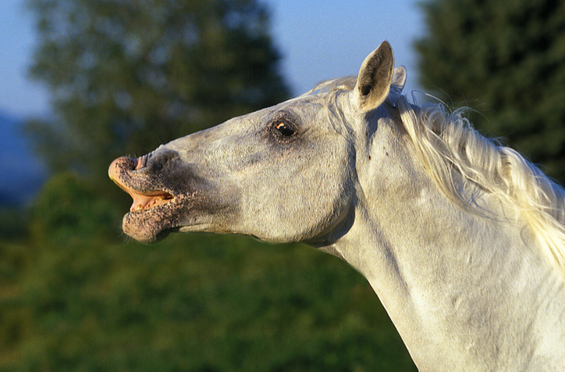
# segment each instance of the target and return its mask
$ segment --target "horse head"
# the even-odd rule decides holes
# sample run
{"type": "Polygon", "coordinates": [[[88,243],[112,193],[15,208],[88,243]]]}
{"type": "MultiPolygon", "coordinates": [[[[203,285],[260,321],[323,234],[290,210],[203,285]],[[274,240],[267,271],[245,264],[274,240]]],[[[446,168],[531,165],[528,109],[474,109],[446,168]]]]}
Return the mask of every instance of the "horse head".
{"type": "Polygon", "coordinates": [[[230,120],[218,126],[183,137],[161,146],[151,153],[136,159],[123,157],[115,160],[109,168],[109,177],[133,197],[131,211],[123,219],[123,232],[142,242],[153,242],[173,231],[198,231],[245,234],[270,242],[319,241],[331,240],[334,235],[343,233],[344,224],[351,223],[352,206],[356,197],[356,161],[358,140],[366,137],[367,116],[385,103],[390,106],[398,96],[405,82],[405,69],[399,67],[395,73],[393,53],[389,44],[384,41],[362,64],[358,78],[327,83],[326,89],[319,89],[281,104],[230,120]]]}

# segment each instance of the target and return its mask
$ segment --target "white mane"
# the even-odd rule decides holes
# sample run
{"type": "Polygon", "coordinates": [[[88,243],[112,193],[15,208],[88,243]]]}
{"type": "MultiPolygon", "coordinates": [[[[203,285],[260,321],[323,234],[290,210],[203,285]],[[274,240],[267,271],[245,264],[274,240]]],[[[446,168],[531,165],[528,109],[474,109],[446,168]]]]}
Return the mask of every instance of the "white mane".
{"type": "MultiPolygon", "coordinates": [[[[394,92],[394,104],[399,111],[401,119],[415,146],[422,161],[430,173],[435,183],[444,195],[464,208],[477,213],[481,213],[464,192],[465,188],[457,188],[452,177],[454,168],[466,182],[471,182],[497,197],[505,204],[516,209],[518,215],[522,216],[539,242],[543,256],[565,277],[565,189],[554,182],[535,166],[513,149],[499,145],[492,140],[481,135],[463,115],[465,108],[449,113],[442,104],[422,108],[409,103],[406,97],[394,92]]],[[[326,97],[327,104],[331,107],[331,102],[337,93],[354,89],[356,80],[356,76],[352,76],[323,82],[302,96],[320,94],[326,97]]]]}
{"type": "Polygon", "coordinates": [[[403,123],[414,143],[421,159],[426,166],[436,184],[446,196],[466,208],[475,208],[467,196],[463,194],[464,189],[455,187],[452,177],[452,169],[457,170],[466,181],[474,183],[486,191],[495,195],[505,204],[516,209],[517,213],[523,217],[539,241],[542,254],[565,277],[565,190],[554,182],[535,166],[514,150],[500,145],[478,133],[463,115],[464,110],[459,109],[449,114],[442,104],[421,108],[410,104],[404,95],[396,102],[403,123]]]}

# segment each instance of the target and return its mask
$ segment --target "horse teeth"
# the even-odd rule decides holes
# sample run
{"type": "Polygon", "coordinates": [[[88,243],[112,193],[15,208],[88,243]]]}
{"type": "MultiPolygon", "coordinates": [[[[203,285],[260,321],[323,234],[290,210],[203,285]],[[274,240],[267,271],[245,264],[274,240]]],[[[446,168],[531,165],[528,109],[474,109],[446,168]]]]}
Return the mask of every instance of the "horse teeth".
{"type": "Polygon", "coordinates": [[[131,207],[130,210],[130,211],[134,212],[132,211],[137,211],[143,209],[143,206],[141,204],[137,204],[137,205],[131,207]]]}
{"type": "Polygon", "coordinates": [[[161,204],[166,200],[172,199],[172,196],[166,195],[158,195],[156,196],[149,198],[151,199],[146,199],[143,201],[139,201],[134,205],[131,206],[130,210],[131,212],[149,209],[157,205],[161,204]]]}

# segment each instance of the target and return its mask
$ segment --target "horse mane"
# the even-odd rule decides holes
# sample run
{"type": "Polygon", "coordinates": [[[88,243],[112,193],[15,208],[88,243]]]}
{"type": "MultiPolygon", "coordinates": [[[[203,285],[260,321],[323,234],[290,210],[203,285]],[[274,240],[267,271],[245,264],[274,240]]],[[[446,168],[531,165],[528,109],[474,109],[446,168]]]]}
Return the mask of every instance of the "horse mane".
{"type": "MultiPolygon", "coordinates": [[[[393,86],[387,102],[397,108],[402,122],[416,148],[418,154],[436,185],[445,196],[465,209],[480,214],[484,214],[469,196],[465,186],[472,183],[498,198],[506,205],[516,210],[518,216],[522,217],[539,242],[541,253],[565,279],[565,189],[550,179],[537,167],[513,149],[500,145],[494,140],[485,137],[478,132],[464,115],[467,109],[463,108],[451,112],[442,104],[419,107],[409,102],[407,98],[398,91],[392,92],[399,87],[393,86]],[[453,178],[454,170],[458,172],[464,181],[463,187],[457,185],[453,178]]],[[[300,97],[316,94],[323,96],[330,107],[337,94],[353,90],[356,83],[356,76],[351,76],[322,82],[300,97]]]]}
{"type": "Polygon", "coordinates": [[[458,109],[450,113],[442,103],[425,107],[419,107],[409,103],[405,96],[401,96],[396,103],[403,124],[414,144],[421,160],[429,171],[435,183],[444,195],[465,208],[480,212],[463,188],[457,187],[453,179],[453,170],[457,171],[466,183],[471,182],[500,199],[505,204],[516,210],[517,214],[523,218],[539,242],[542,255],[565,277],[565,189],[550,179],[537,167],[511,148],[500,145],[495,141],[485,137],[478,132],[464,115],[466,109],[458,109]]]}

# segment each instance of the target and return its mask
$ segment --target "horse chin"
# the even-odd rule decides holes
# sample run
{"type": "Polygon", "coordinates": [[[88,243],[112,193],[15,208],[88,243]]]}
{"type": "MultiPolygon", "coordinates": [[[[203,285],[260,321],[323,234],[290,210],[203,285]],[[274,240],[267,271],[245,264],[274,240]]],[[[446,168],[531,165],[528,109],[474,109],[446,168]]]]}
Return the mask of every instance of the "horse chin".
{"type": "Polygon", "coordinates": [[[145,243],[155,243],[165,238],[175,227],[168,218],[171,214],[164,205],[147,210],[131,211],[124,216],[122,223],[122,229],[125,234],[138,241],[145,243]]]}

